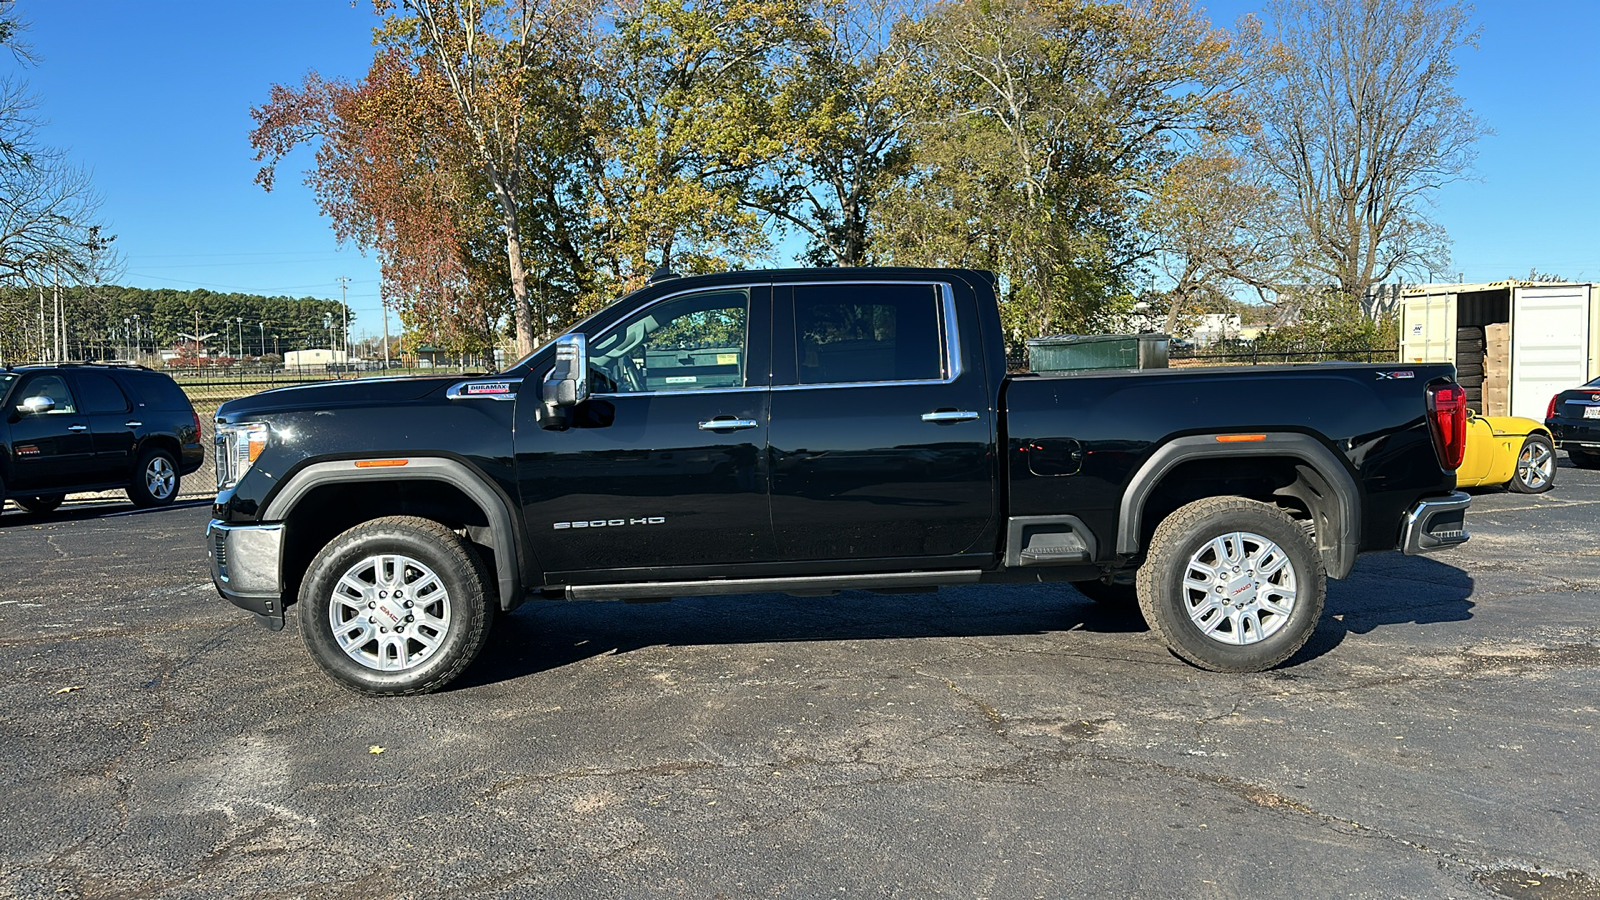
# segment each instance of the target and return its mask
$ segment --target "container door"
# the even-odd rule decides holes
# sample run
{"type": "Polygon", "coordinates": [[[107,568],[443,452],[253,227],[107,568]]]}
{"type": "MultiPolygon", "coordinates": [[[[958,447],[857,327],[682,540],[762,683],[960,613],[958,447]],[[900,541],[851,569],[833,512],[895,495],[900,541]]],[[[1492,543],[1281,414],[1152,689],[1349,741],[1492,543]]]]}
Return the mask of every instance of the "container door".
{"type": "Polygon", "coordinates": [[[1401,361],[1417,363],[1430,362],[1453,362],[1455,353],[1456,317],[1456,294],[1432,294],[1406,298],[1401,307],[1401,361]]]}
{"type": "Polygon", "coordinates": [[[1511,414],[1542,421],[1551,397],[1586,382],[1589,367],[1590,285],[1574,284],[1542,287],[1516,288],[1513,297],[1511,319],[1511,414]]]}

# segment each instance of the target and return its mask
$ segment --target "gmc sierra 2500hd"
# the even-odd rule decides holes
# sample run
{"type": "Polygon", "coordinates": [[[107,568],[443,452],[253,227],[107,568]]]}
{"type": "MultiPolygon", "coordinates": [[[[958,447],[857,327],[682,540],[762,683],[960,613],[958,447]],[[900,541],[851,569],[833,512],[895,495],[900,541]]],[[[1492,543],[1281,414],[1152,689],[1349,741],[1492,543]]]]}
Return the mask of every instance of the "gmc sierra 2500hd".
{"type": "Polygon", "coordinates": [[[1346,576],[1360,551],[1424,552],[1463,543],[1468,496],[1452,490],[1465,436],[1465,399],[1449,365],[1327,365],[1158,370],[1062,376],[1008,375],[992,274],[967,270],[829,269],[664,277],[623,298],[500,374],[369,380],[273,390],[224,404],[217,417],[218,494],[206,540],[221,595],[278,631],[293,600],[309,655],[340,684],[368,694],[436,691],[459,675],[482,649],[495,614],[531,599],[630,600],[771,591],[808,593],[1026,581],[1072,581],[1097,599],[1136,601],[1154,631],[1178,657],[1210,670],[1260,671],[1287,660],[1310,636],[1323,610],[1326,577],[1346,576]]]}

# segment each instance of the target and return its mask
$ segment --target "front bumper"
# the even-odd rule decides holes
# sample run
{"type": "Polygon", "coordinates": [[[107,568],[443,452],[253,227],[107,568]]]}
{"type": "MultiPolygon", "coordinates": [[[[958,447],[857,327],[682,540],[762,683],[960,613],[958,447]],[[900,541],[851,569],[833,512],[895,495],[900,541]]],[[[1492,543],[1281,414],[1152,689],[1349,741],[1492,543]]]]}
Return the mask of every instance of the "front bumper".
{"type": "Polygon", "coordinates": [[[253,613],[262,624],[275,631],[284,628],[283,582],[281,564],[284,539],[283,524],[231,525],[212,519],[206,531],[207,549],[213,581],[221,596],[236,606],[253,613]]]}
{"type": "Polygon", "coordinates": [[[1470,537],[1465,525],[1465,514],[1471,504],[1471,497],[1463,492],[1456,491],[1444,496],[1427,498],[1417,503],[1406,515],[1402,522],[1400,549],[1406,554],[1420,554],[1446,549],[1466,542],[1470,537]]]}

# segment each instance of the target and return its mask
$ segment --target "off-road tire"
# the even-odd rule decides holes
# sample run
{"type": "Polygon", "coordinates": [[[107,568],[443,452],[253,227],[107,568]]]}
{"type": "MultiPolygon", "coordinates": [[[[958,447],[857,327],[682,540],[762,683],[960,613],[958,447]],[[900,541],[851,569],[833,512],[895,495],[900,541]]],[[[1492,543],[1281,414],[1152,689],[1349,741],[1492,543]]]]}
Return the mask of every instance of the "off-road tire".
{"type": "Polygon", "coordinates": [[[128,497],[137,508],[150,508],[168,505],[176,499],[181,479],[176,461],[171,452],[158,448],[152,448],[145,451],[139,458],[126,491],[128,497]]]}
{"type": "Polygon", "coordinates": [[[1587,469],[1600,469],[1600,451],[1592,451],[1576,447],[1567,448],[1569,458],[1576,467],[1587,469]]]}
{"type": "MultiPolygon", "coordinates": [[[[29,512],[38,515],[47,514],[57,509],[62,503],[65,495],[56,495],[16,498],[16,502],[23,508],[29,512]]],[[[3,498],[0,498],[0,505],[3,505],[3,498]]]]}
{"type": "MultiPolygon", "coordinates": [[[[299,620],[302,637],[312,660],[344,688],[366,695],[410,695],[434,692],[450,684],[477,658],[487,640],[496,604],[487,569],[471,544],[441,523],[419,517],[393,516],[369,521],[343,532],[322,548],[311,562],[299,592],[299,620]],[[442,583],[447,627],[428,636],[437,641],[437,648],[415,666],[385,672],[359,661],[335,638],[334,618],[348,615],[352,605],[334,596],[344,578],[383,556],[406,557],[426,568],[442,583]]],[[[385,653],[382,642],[403,640],[386,632],[373,636],[380,656],[385,653]]],[[[348,634],[364,627],[353,619],[347,619],[348,634]]],[[[373,607],[375,616],[367,621],[376,626],[380,611],[373,607]]],[[[425,622],[412,622],[413,634],[425,622]]],[[[434,601],[418,598],[419,606],[434,601]]]]}
{"type": "MultiPolygon", "coordinates": [[[[1139,601],[1146,622],[1175,655],[1203,669],[1234,673],[1262,671],[1284,662],[1304,645],[1320,622],[1326,594],[1326,571],[1309,535],[1300,524],[1279,507],[1239,497],[1212,497],[1186,504],[1164,519],[1156,529],[1137,577],[1139,601]],[[1296,594],[1286,614],[1268,612],[1271,621],[1257,614],[1257,628],[1271,628],[1267,635],[1245,643],[1229,643],[1206,635],[1189,610],[1206,610],[1211,594],[1184,587],[1192,563],[1217,541],[1238,543],[1237,534],[1256,535],[1275,545],[1285,555],[1296,594]]],[[[1280,588],[1263,578],[1259,587],[1247,595],[1254,606],[1257,595],[1275,595],[1280,588]]],[[[1229,585],[1219,594],[1237,598],[1252,587],[1248,584],[1233,591],[1229,585]]],[[[1274,569],[1271,578],[1283,579],[1282,568],[1274,569]]],[[[1241,569],[1233,577],[1246,577],[1249,570],[1241,569]]],[[[1240,628],[1232,634],[1247,634],[1247,628],[1240,628]]]]}
{"type": "Polygon", "coordinates": [[[1555,450],[1550,440],[1542,435],[1528,435],[1520,449],[1516,468],[1507,486],[1511,492],[1531,494],[1547,492],[1554,487],[1556,464],[1555,450]]]}

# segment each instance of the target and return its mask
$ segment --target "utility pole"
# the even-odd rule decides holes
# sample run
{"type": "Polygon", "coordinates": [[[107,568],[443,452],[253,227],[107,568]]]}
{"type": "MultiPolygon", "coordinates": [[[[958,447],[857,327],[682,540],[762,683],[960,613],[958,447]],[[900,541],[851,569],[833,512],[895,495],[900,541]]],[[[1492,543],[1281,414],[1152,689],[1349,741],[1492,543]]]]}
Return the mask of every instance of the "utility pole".
{"type": "Polygon", "coordinates": [[[52,332],[52,337],[54,345],[54,361],[58,363],[64,361],[64,324],[62,320],[62,302],[60,293],[59,268],[55,274],[53,289],[53,303],[54,325],[52,332]]]}
{"type": "Polygon", "coordinates": [[[335,279],[340,283],[341,291],[341,310],[343,317],[343,341],[346,354],[346,362],[349,362],[350,352],[350,343],[348,327],[348,308],[346,300],[346,291],[349,281],[347,277],[341,276],[335,279]]]}
{"type": "Polygon", "coordinates": [[[383,340],[385,371],[390,367],[389,334],[387,327],[387,302],[386,298],[380,298],[380,302],[383,320],[383,340]]]}

